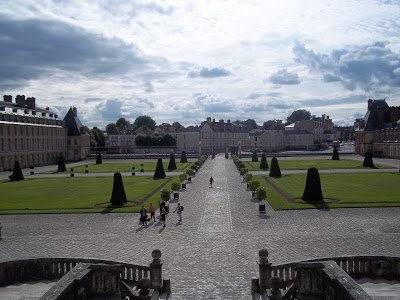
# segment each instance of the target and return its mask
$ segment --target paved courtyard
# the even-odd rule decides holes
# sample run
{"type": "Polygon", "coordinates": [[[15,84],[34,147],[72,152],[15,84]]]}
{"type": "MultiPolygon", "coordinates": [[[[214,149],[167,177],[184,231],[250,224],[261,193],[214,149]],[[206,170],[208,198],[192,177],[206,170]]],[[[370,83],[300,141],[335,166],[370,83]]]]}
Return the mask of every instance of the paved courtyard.
{"type": "MultiPolygon", "coordinates": [[[[164,277],[171,279],[173,299],[251,299],[251,277],[258,277],[258,250],[265,247],[270,253],[270,261],[274,264],[324,257],[352,255],[383,255],[400,256],[400,208],[345,209],[274,212],[269,209],[266,215],[258,215],[258,203],[254,201],[230,159],[226,160],[222,155],[213,159],[208,159],[186,191],[181,192],[181,202],[184,206],[183,225],[178,225],[176,214],[170,214],[165,229],[157,223],[141,229],[138,214],[37,215],[1,216],[3,238],[0,242],[0,261],[37,257],[82,257],[108,259],[147,265],[151,260],[151,251],[156,248],[162,251],[164,277]],[[215,179],[213,188],[208,188],[208,180],[211,175],[215,179]]],[[[174,201],[170,206],[173,211],[176,205],[174,201]]]]}

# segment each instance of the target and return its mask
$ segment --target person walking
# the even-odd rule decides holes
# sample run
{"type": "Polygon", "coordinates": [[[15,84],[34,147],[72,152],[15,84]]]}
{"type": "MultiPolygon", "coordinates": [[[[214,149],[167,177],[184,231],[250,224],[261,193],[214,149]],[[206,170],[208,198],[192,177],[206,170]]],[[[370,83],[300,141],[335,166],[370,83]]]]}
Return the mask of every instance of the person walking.
{"type": "Polygon", "coordinates": [[[150,221],[154,220],[153,221],[153,222],[157,221],[155,219],[155,213],[156,209],[154,205],[153,207],[153,205],[151,202],[149,207],[150,217],[150,221]]]}
{"type": "Polygon", "coordinates": [[[214,181],[213,177],[210,177],[209,182],[209,187],[212,188],[213,182],[214,181]]]}
{"type": "Polygon", "coordinates": [[[147,211],[144,207],[143,205],[140,211],[140,220],[142,223],[142,227],[146,225],[147,225],[147,211]]]}
{"type": "Polygon", "coordinates": [[[166,227],[166,211],[164,206],[162,206],[161,210],[160,214],[161,212],[161,219],[160,219],[163,223],[163,227],[166,227]]]}
{"type": "Polygon", "coordinates": [[[175,210],[174,209],[174,213],[177,212],[178,216],[178,222],[180,223],[182,222],[182,218],[183,206],[179,205],[181,204],[179,202],[175,210]]]}

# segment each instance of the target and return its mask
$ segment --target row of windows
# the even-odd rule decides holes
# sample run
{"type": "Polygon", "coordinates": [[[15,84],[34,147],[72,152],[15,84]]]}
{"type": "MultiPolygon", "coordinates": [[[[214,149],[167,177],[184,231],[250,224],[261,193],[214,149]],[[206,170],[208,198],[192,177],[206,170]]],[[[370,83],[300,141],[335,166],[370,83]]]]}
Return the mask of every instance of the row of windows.
{"type": "Polygon", "coordinates": [[[16,136],[18,135],[23,136],[25,135],[30,136],[34,135],[39,136],[43,135],[46,136],[57,136],[64,135],[65,133],[65,128],[44,127],[22,126],[18,126],[4,125],[4,123],[2,127],[0,123],[0,136],[8,135],[9,136],[16,136]]]}
{"type": "Polygon", "coordinates": [[[7,114],[2,113],[1,115],[0,113],[0,121],[16,122],[21,123],[43,124],[48,125],[61,125],[62,121],[58,119],[51,119],[40,117],[31,117],[19,115],[15,115],[7,114]]]}
{"type": "Polygon", "coordinates": [[[62,137],[56,137],[51,139],[49,138],[33,138],[29,139],[23,138],[6,138],[2,137],[0,140],[0,151],[4,152],[13,151],[25,151],[48,150],[54,150],[63,149],[65,146],[65,139],[62,137]]]}
{"type": "Polygon", "coordinates": [[[248,135],[248,133],[233,133],[221,132],[217,132],[215,133],[201,133],[201,137],[204,138],[246,138],[248,135]]]}

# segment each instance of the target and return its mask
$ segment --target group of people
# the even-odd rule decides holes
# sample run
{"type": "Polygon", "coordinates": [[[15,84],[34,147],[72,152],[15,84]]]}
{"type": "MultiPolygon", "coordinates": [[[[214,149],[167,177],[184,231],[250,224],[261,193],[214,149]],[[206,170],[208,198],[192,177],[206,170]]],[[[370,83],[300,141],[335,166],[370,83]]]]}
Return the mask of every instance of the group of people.
{"type": "MultiPolygon", "coordinates": [[[[142,223],[142,227],[147,226],[147,222],[156,222],[155,215],[156,210],[155,206],[151,203],[150,204],[148,210],[143,206],[142,207],[140,211],[140,222],[142,223]],[[148,212],[150,213],[150,219],[148,216],[148,212]]],[[[169,206],[168,202],[163,201],[159,203],[160,220],[163,224],[163,227],[166,227],[166,219],[167,215],[169,212],[169,206]]],[[[176,208],[173,212],[178,214],[178,222],[182,224],[182,218],[183,206],[179,203],[178,203],[176,208]]]]}

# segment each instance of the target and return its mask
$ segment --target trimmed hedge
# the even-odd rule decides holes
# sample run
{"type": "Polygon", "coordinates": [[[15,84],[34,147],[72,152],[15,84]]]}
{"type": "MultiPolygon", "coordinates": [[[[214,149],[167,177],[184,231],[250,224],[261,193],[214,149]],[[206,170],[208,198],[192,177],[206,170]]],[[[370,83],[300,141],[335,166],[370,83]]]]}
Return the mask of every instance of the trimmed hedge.
{"type": "Polygon", "coordinates": [[[114,178],[112,194],[110,200],[110,202],[114,205],[122,205],[127,202],[127,199],[123,183],[121,174],[119,172],[115,172],[117,173],[114,173],[114,178]]]}
{"type": "Polygon", "coordinates": [[[168,168],[168,171],[172,171],[177,169],[176,163],[175,161],[175,157],[173,153],[171,153],[170,156],[168,168]]]}
{"type": "Polygon", "coordinates": [[[182,151],[180,159],[180,163],[187,163],[188,161],[187,162],[186,152],[184,151],[182,151]]]}
{"type": "Polygon", "coordinates": [[[258,162],[258,156],[256,152],[253,152],[252,155],[252,162],[258,162]]]}
{"type": "Polygon", "coordinates": [[[102,154],[99,152],[97,152],[96,155],[96,164],[102,164],[102,154]]]}
{"type": "Polygon", "coordinates": [[[269,176],[274,177],[282,177],[281,172],[278,161],[276,157],[273,157],[271,161],[271,167],[270,171],[269,176]]]}
{"type": "Polygon", "coordinates": [[[165,178],[166,176],[163,165],[162,160],[160,157],[157,161],[157,163],[154,175],[153,177],[154,179],[158,179],[165,178]]]}
{"type": "Polygon", "coordinates": [[[60,153],[59,157],[58,158],[58,165],[57,172],[64,172],[66,171],[66,167],[64,158],[62,154],[60,153]]]}
{"type": "Polygon", "coordinates": [[[10,180],[11,181],[19,181],[24,180],[24,177],[20,166],[19,161],[15,161],[14,164],[12,172],[13,173],[9,176],[10,180]]]}
{"type": "Polygon", "coordinates": [[[264,170],[268,170],[269,168],[269,166],[267,160],[266,155],[264,152],[261,157],[260,168],[260,169],[264,170]]]}
{"type": "Polygon", "coordinates": [[[370,152],[366,152],[365,155],[363,163],[363,167],[366,167],[375,168],[372,157],[372,153],[370,152]]]}
{"type": "Polygon", "coordinates": [[[337,160],[341,159],[339,157],[339,153],[337,147],[334,147],[333,150],[332,156],[332,160],[337,160]]]}
{"type": "Polygon", "coordinates": [[[307,176],[306,181],[304,193],[303,192],[302,200],[309,202],[323,201],[323,197],[322,192],[320,178],[319,174],[318,169],[314,168],[309,168],[307,172],[307,176]]]}

